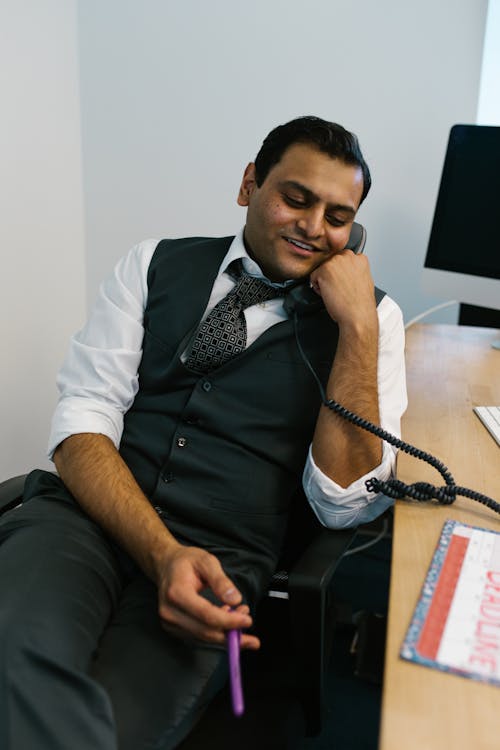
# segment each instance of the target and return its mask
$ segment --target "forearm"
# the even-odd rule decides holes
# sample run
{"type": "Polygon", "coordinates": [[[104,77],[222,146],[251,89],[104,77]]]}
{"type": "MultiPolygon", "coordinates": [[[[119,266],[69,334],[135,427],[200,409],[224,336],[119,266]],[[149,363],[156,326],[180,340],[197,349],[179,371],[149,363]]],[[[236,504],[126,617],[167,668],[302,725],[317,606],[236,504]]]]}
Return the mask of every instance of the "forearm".
{"type": "Polygon", "coordinates": [[[94,520],[130,554],[147,576],[156,582],[167,558],[180,546],[165,526],[138,485],[133,476],[109,438],[99,434],[82,433],[70,436],[61,443],[54,454],[54,462],[61,478],[84,510],[94,520]]]}
{"type": "MultiPolygon", "coordinates": [[[[361,324],[340,326],[338,346],[326,390],[327,398],[334,400],[365,419],[376,424],[380,424],[377,378],[378,344],[378,323],[376,312],[361,324]]],[[[380,439],[348,422],[327,407],[322,406],[319,413],[312,445],[312,453],[317,466],[340,486],[345,487],[380,464],[382,457],[382,443],[380,439]]]]}
{"type": "MultiPolygon", "coordinates": [[[[209,642],[224,643],[226,630],[248,628],[252,622],[247,606],[241,604],[241,594],[223,571],[217,558],[203,549],[179,544],[165,526],[138,485],[110,439],[100,434],[81,433],[66,438],[57,449],[54,455],[55,464],[62,479],[84,510],[132,556],[146,575],[154,581],[158,588],[160,621],[165,628],[184,637],[188,635],[209,642]],[[226,607],[214,606],[200,594],[208,585],[226,607]],[[236,611],[229,611],[229,607],[236,607],[236,611]]],[[[242,648],[259,648],[259,642],[255,636],[244,634],[241,641],[242,648]]]]}

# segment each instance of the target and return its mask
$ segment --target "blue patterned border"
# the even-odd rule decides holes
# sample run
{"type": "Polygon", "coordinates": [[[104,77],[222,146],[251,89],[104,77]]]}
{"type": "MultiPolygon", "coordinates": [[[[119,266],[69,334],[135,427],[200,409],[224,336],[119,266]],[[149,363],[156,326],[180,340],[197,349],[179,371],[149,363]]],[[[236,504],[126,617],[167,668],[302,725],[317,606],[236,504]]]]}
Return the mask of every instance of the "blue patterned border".
{"type": "Polygon", "coordinates": [[[431,562],[409,627],[400,650],[400,657],[405,660],[453,674],[465,677],[489,684],[500,685],[500,678],[487,676],[471,670],[460,669],[444,665],[434,660],[421,656],[417,650],[418,641],[430,607],[440,574],[450,543],[455,527],[462,527],[479,530],[490,534],[500,535],[498,532],[469,525],[461,522],[448,519],[444,524],[438,543],[431,562]]]}

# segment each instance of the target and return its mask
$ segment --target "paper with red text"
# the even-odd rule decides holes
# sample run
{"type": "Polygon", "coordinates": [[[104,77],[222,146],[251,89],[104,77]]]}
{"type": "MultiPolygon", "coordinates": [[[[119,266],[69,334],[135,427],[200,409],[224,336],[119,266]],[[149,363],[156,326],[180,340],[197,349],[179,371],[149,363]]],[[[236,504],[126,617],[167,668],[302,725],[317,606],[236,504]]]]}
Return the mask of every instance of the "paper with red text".
{"type": "Polygon", "coordinates": [[[448,519],[445,523],[422,589],[421,595],[400,652],[403,659],[482,681],[500,684],[500,533],[465,525],[448,519]]]}

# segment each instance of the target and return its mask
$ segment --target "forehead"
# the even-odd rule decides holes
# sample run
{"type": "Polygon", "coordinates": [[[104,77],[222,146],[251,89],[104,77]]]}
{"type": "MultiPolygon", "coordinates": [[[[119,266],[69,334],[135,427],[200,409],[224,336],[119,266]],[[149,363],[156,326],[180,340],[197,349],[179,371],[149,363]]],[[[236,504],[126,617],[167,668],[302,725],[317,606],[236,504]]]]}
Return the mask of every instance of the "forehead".
{"type": "Polygon", "coordinates": [[[280,161],[271,168],[264,183],[268,180],[275,185],[279,183],[290,182],[298,183],[327,201],[338,200],[338,194],[339,190],[358,207],[363,189],[363,177],[361,168],[357,165],[347,164],[340,159],[332,157],[310,144],[296,143],[287,148],[280,161]]]}

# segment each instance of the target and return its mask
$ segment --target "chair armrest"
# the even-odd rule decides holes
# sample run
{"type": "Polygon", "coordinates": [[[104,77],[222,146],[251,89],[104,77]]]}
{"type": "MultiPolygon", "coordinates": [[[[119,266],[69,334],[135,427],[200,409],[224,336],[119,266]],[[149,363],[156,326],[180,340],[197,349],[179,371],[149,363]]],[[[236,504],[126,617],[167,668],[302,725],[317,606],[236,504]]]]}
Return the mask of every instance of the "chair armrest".
{"type": "Polygon", "coordinates": [[[324,708],[323,702],[325,677],[333,633],[333,618],[327,616],[331,611],[329,591],[333,575],[344,553],[356,534],[356,529],[329,530],[322,528],[289,572],[288,587],[290,610],[292,643],[294,650],[298,685],[302,695],[306,724],[306,731],[309,736],[319,735],[323,724],[324,708]]]}
{"type": "Polygon", "coordinates": [[[25,480],[27,475],[23,474],[7,479],[0,483],[0,514],[6,511],[20,503],[22,498],[25,480]]]}
{"type": "Polygon", "coordinates": [[[343,555],[352,541],[357,532],[357,528],[352,528],[337,530],[322,528],[314,538],[304,552],[294,564],[289,574],[289,592],[293,591],[295,596],[300,596],[301,591],[315,590],[319,591],[326,590],[343,555]]]}

